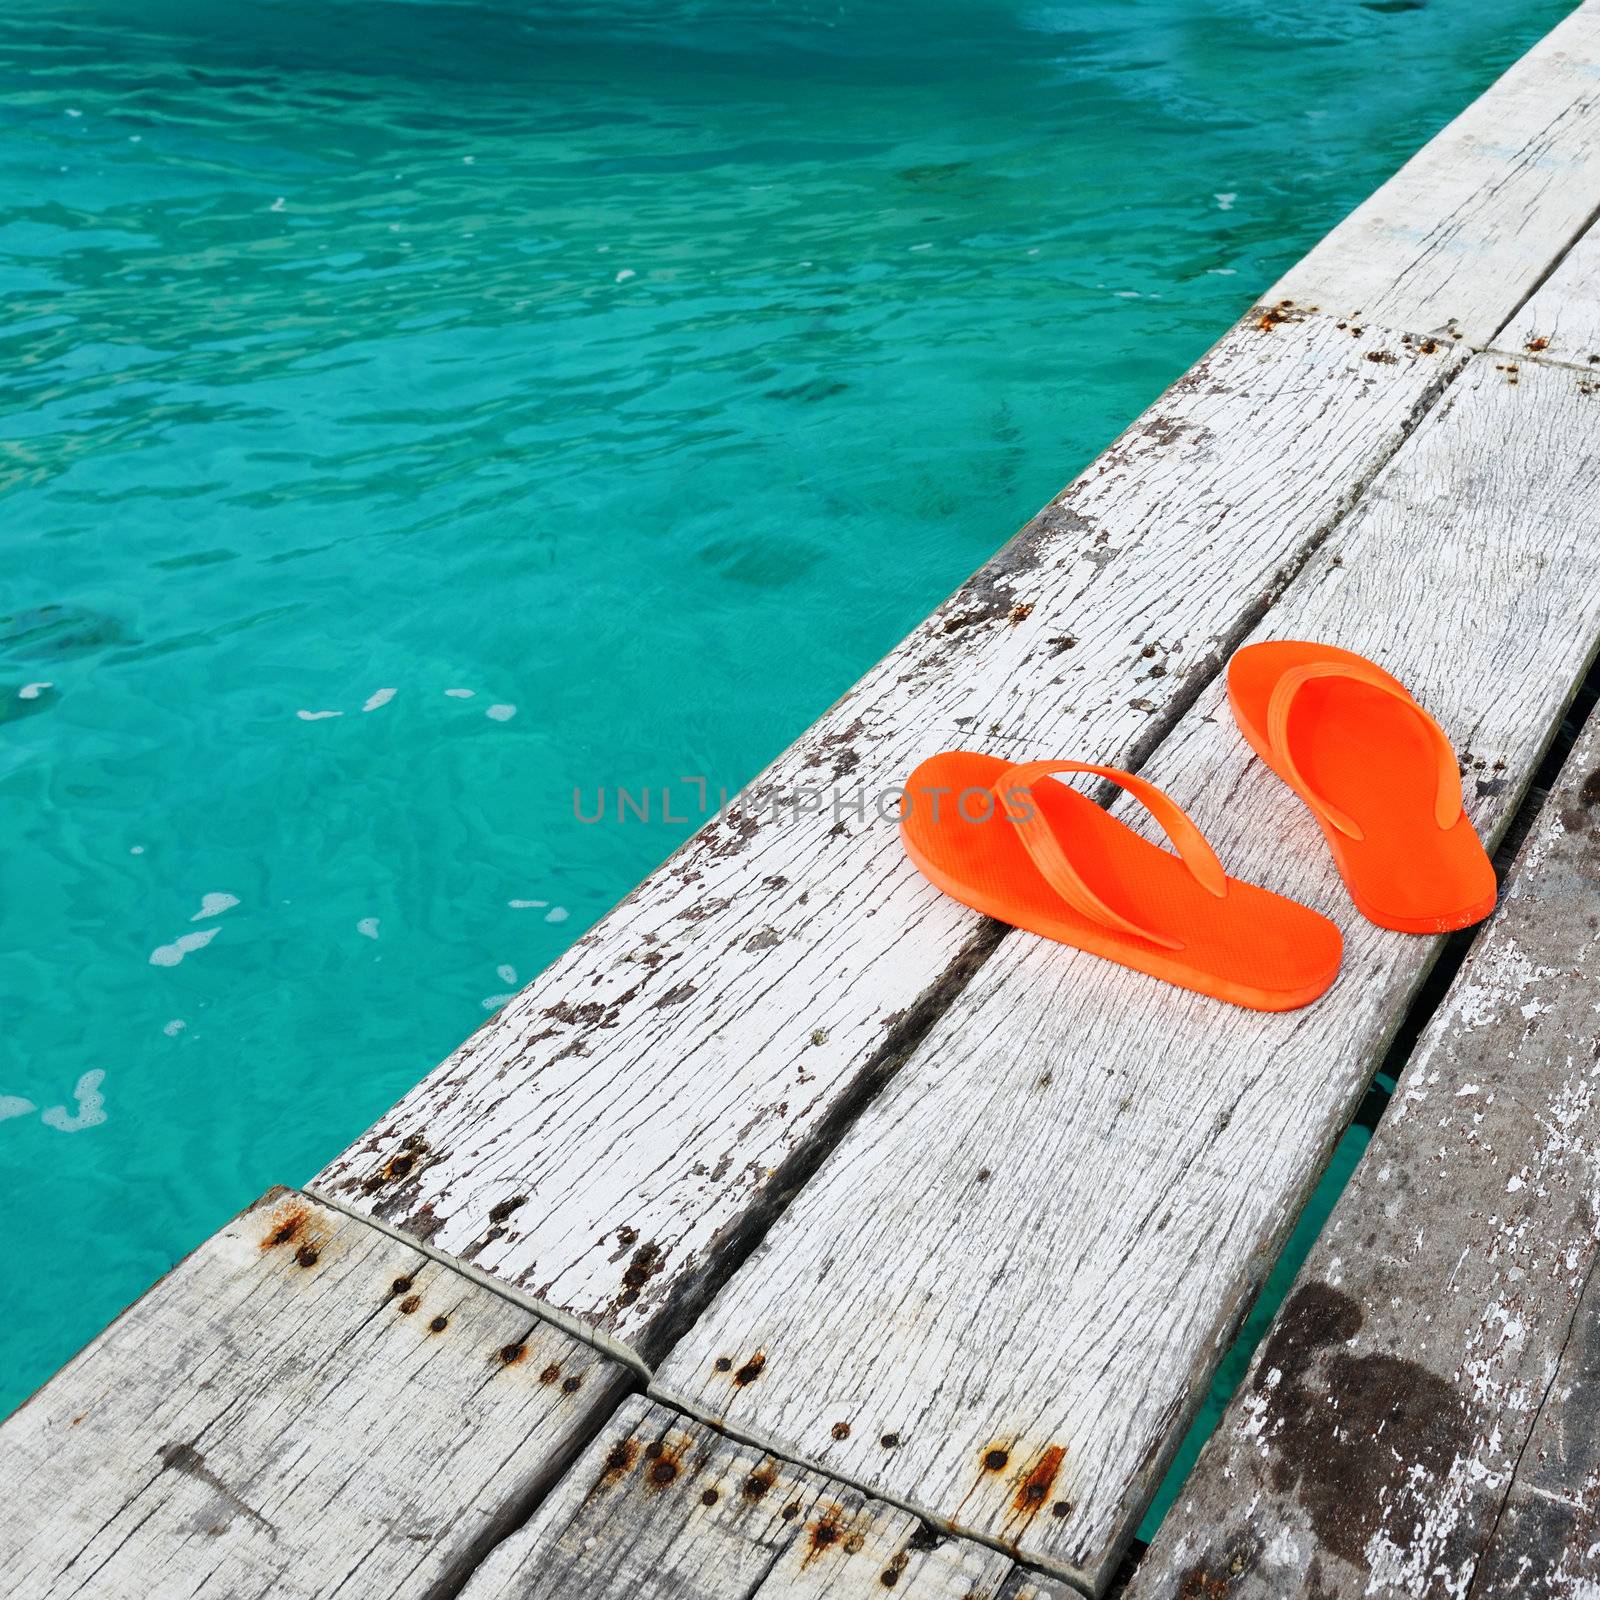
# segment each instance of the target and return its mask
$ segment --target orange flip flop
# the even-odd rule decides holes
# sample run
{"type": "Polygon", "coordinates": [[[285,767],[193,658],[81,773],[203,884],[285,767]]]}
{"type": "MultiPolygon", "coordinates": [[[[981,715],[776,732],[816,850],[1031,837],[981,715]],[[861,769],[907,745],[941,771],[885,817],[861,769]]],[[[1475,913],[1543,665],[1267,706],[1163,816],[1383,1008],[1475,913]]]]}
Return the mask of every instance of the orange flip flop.
{"type": "Polygon", "coordinates": [[[1309,909],[1252,884],[1229,878],[1194,824],[1168,796],[1149,782],[1115,768],[1072,762],[1013,762],[980,753],[953,751],[922,762],[907,780],[900,824],[903,847],[920,872],[945,893],[988,916],[1234,1005],[1267,1011],[1288,1010],[1310,1003],[1330,986],[1341,964],[1342,940],[1336,925],[1309,909]],[[1124,787],[1149,809],[1177,850],[1175,855],[1144,840],[1085,796],[1053,780],[1051,774],[1092,773],[1124,787]]]}
{"type": "Polygon", "coordinates": [[[1457,758],[1448,737],[1396,678],[1357,653],[1318,643],[1285,641],[1249,645],[1234,654],[1228,669],[1228,694],[1238,726],[1253,749],[1307,803],[1327,840],[1339,871],[1361,914],[1382,927],[1413,933],[1447,932],[1483,920],[1495,906],[1496,884],[1493,868],[1464,810],[1457,758]]]}

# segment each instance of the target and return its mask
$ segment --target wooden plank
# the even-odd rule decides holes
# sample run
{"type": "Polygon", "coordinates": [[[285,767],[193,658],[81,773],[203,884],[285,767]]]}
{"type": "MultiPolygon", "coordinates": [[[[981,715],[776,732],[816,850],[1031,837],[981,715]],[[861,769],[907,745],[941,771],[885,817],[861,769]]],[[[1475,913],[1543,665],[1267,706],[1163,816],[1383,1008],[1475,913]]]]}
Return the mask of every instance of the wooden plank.
{"type": "Polygon", "coordinates": [[[1532,357],[1600,369],[1600,226],[1590,226],[1494,343],[1517,360],[1532,357]]]}
{"type": "Polygon", "coordinates": [[[396,1593],[425,1597],[448,1591],[566,1463],[629,1381],[625,1370],[388,1234],[290,1191],[276,1190],[204,1243],[0,1427],[0,1473],[8,1503],[0,1524],[0,1564],[8,1600],[181,1595],[231,1600],[396,1593]]]}
{"type": "Polygon", "coordinates": [[[527,1525],[495,1549],[473,1577],[462,1600],[771,1600],[832,1600],[890,1593],[908,1600],[999,1600],[1014,1567],[998,1551],[933,1533],[916,1516],[726,1438],[661,1406],[637,1397],[630,1399],[527,1525]]]}
{"type": "Polygon", "coordinates": [[[1594,1291],[1600,1188],[1600,1074],[1595,1018],[1600,1006],[1600,718],[1591,718],[1529,836],[1495,917],[1481,934],[1405,1068],[1385,1119],[1255,1358],[1249,1373],[1142,1564],[1131,1593],[1140,1600],[1178,1600],[1219,1584],[1229,1600],[1266,1600],[1313,1587],[1320,1596],[1567,1596],[1600,1579],[1592,1549],[1597,1458],[1593,1422],[1600,1358],[1594,1291]]]}
{"type": "Polygon", "coordinates": [[[313,1180],[315,1188],[468,1261],[626,1359],[653,1358],[858,1103],[883,1079],[995,942],[992,926],[933,892],[902,860],[894,830],[871,802],[894,793],[917,753],[932,744],[1025,735],[1049,749],[1092,750],[1104,761],[1135,762],[1155,743],[1391,451],[1461,359],[1431,340],[1404,345],[1377,329],[1356,336],[1323,320],[1247,318],[984,570],[759,779],[744,810],[707,826],[628,900],[313,1180]],[[773,810],[783,797],[832,785],[867,813],[773,810]]]}
{"type": "Polygon", "coordinates": [[[1365,319],[1412,333],[1453,334],[1477,345],[1486,345],[1600,208],[1600,9],[1590,0],[1554,29],[1287,273],[1266,299],[1314,306],[1341,318],[1365,319]]]}
{"type": "Polygon", "coordinates": [[[1002,1592],[1001,1600],[1077,1600],[1076,1592],[1065,1585],[1018,1568],[1007,1587],[1002,1592]]]}
{"type": "Polygon", "coordinates": [[[1477,1597],[1515,1595],[1520,1600],[1591,1600],[1600,1590],[1600,1541],[1595,1537],[1600,1515],[1600,1435],[1594,1423],[1600,1403],[1600,1278],[1591,1271],[1556,1375],[1514,1477],[1474,1584],[1477,1597]]]}
{"type": "MultiPolygon", "coordinates": [[[[918,1509],[953,1530],[1005,1542],[1029,1561],[1091,1589],[1104,1584],[1229,1339],[1437,948],[1437,941],[1382,931],[1355,915],[1309,813],[1247,750],[1215,683],[1144,770],[1196,817],[1231,870],[1333,914],[1346,931],[1345,971],[1327,997],[1302,1011],[1271,1016],[1228,1008],[1039,939],[1008,939],[660,1369],[654,1392],[752,1439],[918,1509]]],[[[1581,373],[1529,365],[1517,381],[1478,356],[1269,615],[1258,636],[1324,638],[1366,651],[1398,673],[1458,738],[1474,820],[1491,837],[1502,826],[1600,631],[1600,581],[1586,509],[1600,493],[1596,400],[1581,373]]]]}

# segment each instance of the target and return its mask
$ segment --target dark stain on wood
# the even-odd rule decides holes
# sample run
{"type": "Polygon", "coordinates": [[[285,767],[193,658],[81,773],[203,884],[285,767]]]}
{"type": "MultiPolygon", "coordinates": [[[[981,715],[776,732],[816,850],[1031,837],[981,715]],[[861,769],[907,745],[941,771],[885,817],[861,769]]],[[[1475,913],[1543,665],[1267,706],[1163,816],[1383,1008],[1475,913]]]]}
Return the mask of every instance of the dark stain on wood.
{"type": "Polygon", "coordinates": [[[265,1530],[271,1539],[276,1540],[279,1534],[276,1526],[249,1505],[219,1476],[207,1466],[205,1456],[190,1442],[171,1442],[161,1447],[157,1453],[165,1470],[175,1471],[203,1483],[221,1497],[231,1509],[245,1516],[265,1530]]]}
{"type": "Polygon", "coordinates": [[[1381,1352],[1356,1355],[1346,1348],[1364,1323],[1360,1305],[1326,1283],[1310,1282],[1299,1288],[1281,1312],[1253,1382],[1268,1404],[1266,1429],[1273,1485],[1279,1493],[1294,1493],[1324,1548],[1360,1571],[1367,1571],[1366,1545],[1381,1526],[1398,1549],[1405,1551],[1426,1520],[1425,1485],[1442,1480],[1456,1458],[1470,1449],[1474,1425],[1464,1402],[1446,1381],[1415,1362],[1381,1352]]]}

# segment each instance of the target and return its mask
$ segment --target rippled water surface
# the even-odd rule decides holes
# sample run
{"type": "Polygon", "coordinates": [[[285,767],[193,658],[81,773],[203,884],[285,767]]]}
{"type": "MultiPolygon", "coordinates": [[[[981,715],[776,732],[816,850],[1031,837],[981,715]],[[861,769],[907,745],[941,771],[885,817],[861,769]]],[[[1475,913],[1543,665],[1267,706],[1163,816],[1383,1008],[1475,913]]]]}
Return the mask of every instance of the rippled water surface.
{"type": "Polygon", "coordinates": [[[400,0],[259,0],[249,6],[21,0],[0,12],[0,387],[5,415],[0,463],[0,1179],[4,1180],[0,1411],[23,1395],[197,1240],[274,1181],[302,1181],[668,852],[685,825],[585,827],[572,818],[572,786],[745,780],[1083,464],[1296,256],[1561,15],[1562,0],[1012,3],[997,0],[421,4],[400,0]]]}

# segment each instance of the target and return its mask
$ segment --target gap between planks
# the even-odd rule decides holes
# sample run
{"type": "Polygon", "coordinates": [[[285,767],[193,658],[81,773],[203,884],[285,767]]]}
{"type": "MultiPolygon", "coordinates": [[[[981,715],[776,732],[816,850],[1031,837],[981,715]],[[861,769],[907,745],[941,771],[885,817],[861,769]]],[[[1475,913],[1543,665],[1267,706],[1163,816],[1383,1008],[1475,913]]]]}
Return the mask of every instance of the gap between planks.
{"type": "Polygon", "coordinates": [[[608,1336],[587,1323],[477,1267],[382,1218],[356,1208],[338,1195],[308,1188],[307,1192],[325,1207],[405,1245],[539,1320],[624,1366],[646,1382],[653,1375],[652,1370],[631,1347],[608,1336]]]}

